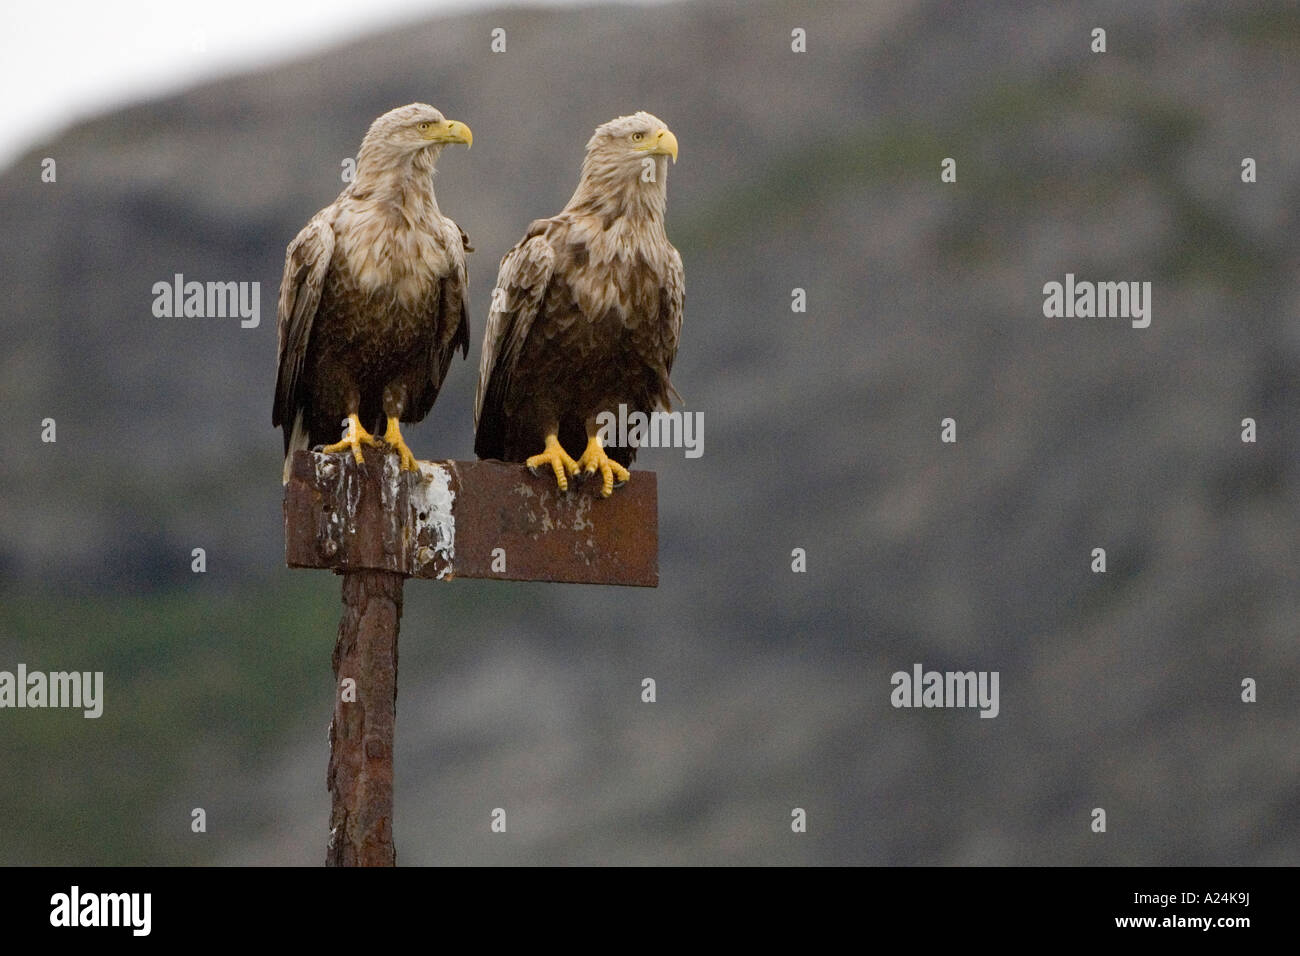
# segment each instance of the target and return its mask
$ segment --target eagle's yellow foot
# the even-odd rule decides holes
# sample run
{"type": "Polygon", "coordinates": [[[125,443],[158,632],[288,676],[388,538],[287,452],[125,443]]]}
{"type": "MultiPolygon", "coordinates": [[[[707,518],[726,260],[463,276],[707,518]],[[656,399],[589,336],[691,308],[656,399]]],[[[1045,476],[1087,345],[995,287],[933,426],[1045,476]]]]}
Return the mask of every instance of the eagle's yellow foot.
{"type": "Polygon", "coordinates": [[[577,469],[589,476],[600,473],[602,480],[602,497],[610,497],[616,484],[620,485],[626,483],[630,477],[630,472],[623,466],[609,457],[605,452],[598,437],[593,435],[589,439],[588,445],[577,463],[577,469]]]}
{"type": "Polygon", "coordinates": [[[376,445],[377,441],[361,424],[359,418],[356,414],[350,414],[346,420],[346,429],[341,441],[323,447],[322,451],[327,454],[351,451],[355,461],[359,465],[364,463],[360,445],[376,445]]]}
{"type": "Polygon", "coordinates": [[[555,476],[558,488],[562,493],[568,490],[568,477],[578,474],[578,464],[567,454],[555,435],[547,435],[545,449],[542,453],[529,457],[524,464],[535,474],[540,474],[539,469],[549,464],[555,476]]]}
{"type": "Polygon", "coordinates": [[[400,433],[398,419],[390,416],[387,420],[387,425],[383,440],[395,450],[400,458],[400,470],[419,471],[418,461],[404,441],[400,433]]]}

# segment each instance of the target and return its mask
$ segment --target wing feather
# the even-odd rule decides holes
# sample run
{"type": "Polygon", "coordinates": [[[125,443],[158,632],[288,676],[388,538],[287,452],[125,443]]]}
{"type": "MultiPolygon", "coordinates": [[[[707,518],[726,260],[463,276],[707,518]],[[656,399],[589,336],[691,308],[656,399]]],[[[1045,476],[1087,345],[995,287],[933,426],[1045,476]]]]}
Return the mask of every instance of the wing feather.
{"type": "Polygon", "coordinates": [[[669,264],[661,294],[661,327],[663,331],[662,356],[666,375],[671,371],[679,345],[684,313],[684,269],[682,260],[678,251],[670,246],[669,264]]]}
{"type": "Polygon", "coordinates": [[[555,254],[546,234],[550,220],[538,220],[531,225],[527,234],[502,260],[486,327],[475,408],[476,450],[482,457],[500,457],[499,445],[503,442],[503,415],[505,398],[509,393],[510,381],[525,342],[543,301],[555,269],[555,254]]]}
{"type": "Polygon", "coordinates": [[[430,410],[445,379],[455,354],[458,350],[467,358],[470,339],[470,321],[468,311],[468,276],[464,252],[473,251],[464,230],[457,226],[463,253],[453,257],[453,270],[442,279],[438,299],[438,314],[435,319],[447,324],[441,333],[432,338],[429,368],[434,376],[426,393],[426,401],[411,409],[413,421],[421,420],[430,410]]]}
{"type": "MultiPolygon", "coordinates": [[[[277,308],[278,334],[278,368],[272,421],[274,426],[292,425],[300,406],[299,383],[307,351],[312,325],[318,308],[325,279],[333,253],[335,241],[332,225],[332,210],[328,207],[312,218],[288,246],[277,308]]],[[[286,448],[288,441],[288,428],[286,428],[286,448]]]]}
{"type": "MultiPolygon", "coordinates": [[[[453,282],[454,293],[458,301],[459,320],[448,358],[459,348],[464,358],[468,357],[471,332],[468,310],[468,278],[466,254],[475,251],[465,230],[457,225],[462,247],[462,254],[458,258],[454,276],[449,280],[453,282]]],[[[445,376],[446,372],[445,366],[441,375],[445,376]]]]}

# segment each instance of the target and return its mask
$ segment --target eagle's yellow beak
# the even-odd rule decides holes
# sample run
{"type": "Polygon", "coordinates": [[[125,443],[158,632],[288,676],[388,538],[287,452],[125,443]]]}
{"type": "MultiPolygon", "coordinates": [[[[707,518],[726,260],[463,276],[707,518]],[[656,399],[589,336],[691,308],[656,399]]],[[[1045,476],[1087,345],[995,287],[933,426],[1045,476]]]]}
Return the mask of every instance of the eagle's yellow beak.
{"type": "Polygon", "coordinates": [[[464,123],[453,120],[446,120],[440,123],[431,123],[427,129],[422,131],[425,138],[431,141],[439,143],[461,143],[468,147],[472,146],[473,137],[470,128],[464,123]]]}
{"type": "Polygon", "coordinates": [[[644,146],[638,147],[639,150],[646,151],[652,154],[660,154],[669,156],[675,165],[678,154],[678,142],[674,134],[666,128],[661,128],[653,136],[650,143],[644,146]]]}

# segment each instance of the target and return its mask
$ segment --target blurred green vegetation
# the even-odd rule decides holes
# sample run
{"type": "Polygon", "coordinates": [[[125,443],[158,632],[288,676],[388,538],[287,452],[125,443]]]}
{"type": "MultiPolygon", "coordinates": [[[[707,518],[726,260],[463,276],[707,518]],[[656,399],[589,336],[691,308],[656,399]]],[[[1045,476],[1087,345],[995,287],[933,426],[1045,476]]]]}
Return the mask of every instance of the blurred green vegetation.
{"type": "Polygon", "coordinates": [[[166,821],[158,799],[191,777],[198,784],[194,805],[202,807],[201,784],[207,774],[249,773],[307,713],[325,722],[331,702],[330,657],[338,615],[338,584],[331,575],[286,575],[287,579],[259,589],[209,593],[201,579],[193,586],[153,594],[77,596],[9,589],[4,592],[0,669],[13,670],[21,661],[31,670],[104,671],[104,714],[92,720],[73,710],[4,710],[0,765],[8,769],[0,800],[0,863],[119,865],[192,862],[202,857],[204,843],[187,839],[190,807],[181,807],[166,821]],[[158,829],[175,827],[174,840],[158,829]]]}
{"type": "MultiPolygon", "coordinates": [[[[341,606],[338,576],[280,569],[265,584],[221,589],[215,579],[196,575],[193,585],[128,595],[101,592],[77,596],[12,586],[0,592],[0,670],[104,671],[103,715],[90,720],[79,710],[0,710],[0,767],[9,768],[0,795],[0,865],[144,865],[208,863],[220,857],[223,837],[192,838],[189,813],[197,806],[207,811],[210,834],[255,826],[268,815],[301,810],[270,806],[242,808],[218,804],[232,789],[229,775],[257,776],[307,727],[320,726],[321,793],[324,789],[325,731],[332,709],[331,659],[341,606]],[[230,820],[251,813],[260,818],[230,820]]],[[[405,590],[399,672],[405,684],[471,644],[489,642],[527,612],[555,614],[557,597],[539,586],[504,582],[457,581],[453,584],[417,583],[405,590]]]]}
{"type": "MultiPolygon", "coordinates": [[[[959,183],[979,183],[979,189],[962,190],[954,206],[951,227],[943,231],[938,251],[968,266],[999,256],[1003,247],[990,233],[988,224],[1018,221],[1066,197],[1083,193],[1099,205],[1133,188],[1134,170],[1144,170],[1175,219],[1168,244],[1155,255],[1158,278],[1213,277],[1225,289],[1241,293],[1282,264],[1277,249],[1249,238],[1175,175],[1185,154],[1205,125],[1198,111],[1149,91],[1137,90],[1119,78],[1077,70],[1050,77],[1033,87],[997,82],[948,120],[885,119],[871,129],[859,129],[784,151],[754,176],[686,217],[679,242],[684,251],[746,240],[757,232],[786,228],[819,204],[859,187],[903,186],[921,175],[937,175],[941,158],[960,155],[959,183]],[[1100,161],[1065,166],[1022,145],[1027,130],[1068,117],[1103,117],[1130,135],[1100,161]]],[[[1275,13],[1266,20],[1293,29],[1296,21],[1275,13]]]]}
{"type": "Polygon", "coordinates": [[[1224,11],[1224,22],[1230,35],[1239,42],[1260,47],[1273,47],[1288,51],[1300,51],[1300,5],[1285,0],[1275,3],[1244,4],[1241,9],[1224,11]]]}

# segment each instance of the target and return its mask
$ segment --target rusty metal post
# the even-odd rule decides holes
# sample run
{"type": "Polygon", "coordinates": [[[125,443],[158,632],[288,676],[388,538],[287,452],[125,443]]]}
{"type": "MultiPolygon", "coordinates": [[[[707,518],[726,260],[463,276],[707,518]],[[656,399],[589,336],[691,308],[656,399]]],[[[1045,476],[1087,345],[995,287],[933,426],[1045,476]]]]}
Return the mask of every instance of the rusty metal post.
{"type": "Polygon", "coordinates": [[[284,499],[286,563],[289,567],[327,569],[342,575],[343,612],[333,659],[335,690],[327,781],[332,800],[327,866],[395,866],[393,833],[393,751],[396,705],[397,643],[406,577],[448,581],[460,577],[653,587],[658,585],[657,486],[654,472],[633,471],[631,482],[608,499],[600,498],[595,482],[583,481],[563,495],[549,476],[532,476],[522,465],[491,461],[422,462],[419,473],[398,471],[396,456],[368,455],[359,466],[349,456],[300,451],[294,454],[284,499]]]}
{"type": "Polygon", "coordinates": [[[344,573],[342,588],[343,610],[333,660],[336,694],[330,733],[330,757],[327,780],[332,800],[327,866],[394,866],[396,857],[392,830],[393,808],[393,755],[397,686],[398,633],[402,611],[404,576],[389,571],[365,570],[344,573]],[[344,680],[356,682],[344,690],[344,680]]]}

